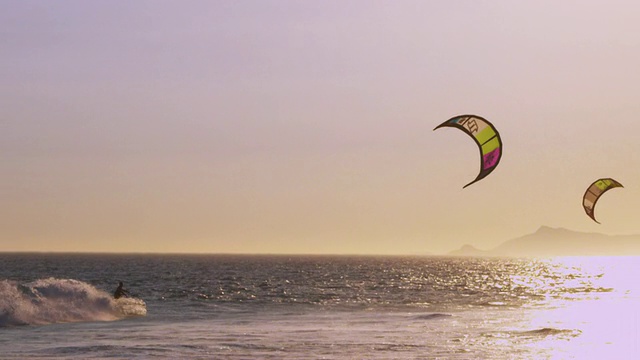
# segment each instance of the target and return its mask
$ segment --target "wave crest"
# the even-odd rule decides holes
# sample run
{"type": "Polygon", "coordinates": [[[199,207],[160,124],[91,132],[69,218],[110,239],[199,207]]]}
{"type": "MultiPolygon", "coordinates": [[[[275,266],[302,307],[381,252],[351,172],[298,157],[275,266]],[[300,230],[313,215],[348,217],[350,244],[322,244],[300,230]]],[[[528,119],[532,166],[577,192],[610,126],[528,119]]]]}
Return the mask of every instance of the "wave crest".
{"type": "Polygon", "coordinates": [[[451,314],[439,313],[431,313],[429,314],[424,314],[416,316],[415,319],[420,320],[429,320],[443,318],[451,317],[452,316],[451,314]]]}
{"type": "Polygon", "coordinates": [[[8,280],[0,280],[0,327],[20,325],[39,325],[69,322],[100,321],[112,321],[131,316],[146,316],[146,304],[141,299],[129,298],[123,298],[116,300],[110,294],[87,283],[72,279],[63,279],[49,278],[47,279],[39,279],[29,283],[23,284],[8,280]]]}

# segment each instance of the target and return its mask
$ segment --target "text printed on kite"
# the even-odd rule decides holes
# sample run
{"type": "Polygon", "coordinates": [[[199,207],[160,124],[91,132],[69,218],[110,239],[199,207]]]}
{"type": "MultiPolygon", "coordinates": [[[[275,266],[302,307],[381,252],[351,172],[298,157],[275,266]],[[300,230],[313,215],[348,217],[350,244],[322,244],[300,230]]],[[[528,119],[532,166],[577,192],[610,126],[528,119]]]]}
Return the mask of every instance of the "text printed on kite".
{"type": "Polygon", "coordinates": [[[476,115],[459,115],[448,120],[437,126],[434,130],[443,127],[452,127],[460,129],[473,138],[479,148],[481,159],[481,168],[479,173],[475,179],[463,187],[464,188],[482,179],[488,175],[496,168],[500,161],[502,154],[502,140],[497,130],[488,120],[476,115]]]}
{"type": "Polygon", "coordinates": [[[601,178],[592,183],[587,189],[583,197],[583,206],[586,213],[592,220],[599,224],[595,217],[595,206],[600,197],[607,191],[613,188],[619,187],[623,187],[623,185],[617,181],[611,178],[601,178]]]}

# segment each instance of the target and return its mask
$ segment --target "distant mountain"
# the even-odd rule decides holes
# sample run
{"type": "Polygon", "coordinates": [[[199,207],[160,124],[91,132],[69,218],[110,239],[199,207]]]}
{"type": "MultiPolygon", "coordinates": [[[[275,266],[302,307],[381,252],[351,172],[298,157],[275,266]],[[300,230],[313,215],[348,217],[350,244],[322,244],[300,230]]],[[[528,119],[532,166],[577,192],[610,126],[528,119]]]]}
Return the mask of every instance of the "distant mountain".
{"type": "Polygon", "coordinates": [[[634,235],[617,235],[613,236],[596,233],[579,232],[561,228],[551,228],[543,225],[534,233],[510,240],[492,249],[484,251],[477,249],[470,245],[465,245],[460,249],[450,252],[449,255],[456,256],[522,256],[533,257],[556,256],[595,256],[618,255],[640,255],[640,234],[634,235]]]}
{"type": "Polygon", "coordinates": [[[489,255],[487,251],[481,250],[476,248],[471,245],[466,244],[461,247],[461,248],[457,250],[452,251],[447,255],[458,256],[487,256],[489,255]]]}

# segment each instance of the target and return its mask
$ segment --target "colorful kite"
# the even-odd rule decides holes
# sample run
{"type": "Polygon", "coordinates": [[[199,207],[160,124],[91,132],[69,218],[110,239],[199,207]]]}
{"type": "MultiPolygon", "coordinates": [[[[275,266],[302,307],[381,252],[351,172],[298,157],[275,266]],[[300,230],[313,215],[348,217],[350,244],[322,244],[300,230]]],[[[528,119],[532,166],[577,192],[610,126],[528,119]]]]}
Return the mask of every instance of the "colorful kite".
{"type": "Polygon", "coordinates": [[[454,127],[463,131],[472,137],[479,147],[481,158],[481,169],[476,179],[464,186],[464,188],[482,179],[491,173],[497,166],[501,158],[502,152],[502,143],[499,133],[491,123],[484,118],[474,115],[461,115],[452,118],[444,122],[435,128],[434,131],[439,128],[444,127],[454,127]]]}
{"type": "Polygon", "coordinates": [[[591,218],[597,223],[599,223],[595,218],[594,209],[595,211],[595,206],[599,198],[607,191],[613,188],[620,187],[624,186],[612,178],[602,178],[597,180],[589,186],[585,193],[583,197],[583,206],[587,215],[591,218]]]}

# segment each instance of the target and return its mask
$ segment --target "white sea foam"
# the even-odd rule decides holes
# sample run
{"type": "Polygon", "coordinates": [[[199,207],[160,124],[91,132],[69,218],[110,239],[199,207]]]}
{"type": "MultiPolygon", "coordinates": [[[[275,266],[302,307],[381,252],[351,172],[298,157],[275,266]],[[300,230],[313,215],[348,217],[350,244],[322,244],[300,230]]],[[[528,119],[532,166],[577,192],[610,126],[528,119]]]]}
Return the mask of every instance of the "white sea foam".
{"type": "Polygon", "coordinates": [[[141,316],[146,315],[146,305],[141,299],[123,298],[116,300],[110,294],[84,282],[72,279],[66,279],[46,278],[23,284],[8,280],[0,280],[0,327],[16,325],[38,325],[69,322],[100,321],[111,321],[130,316],[141,316]]]}

